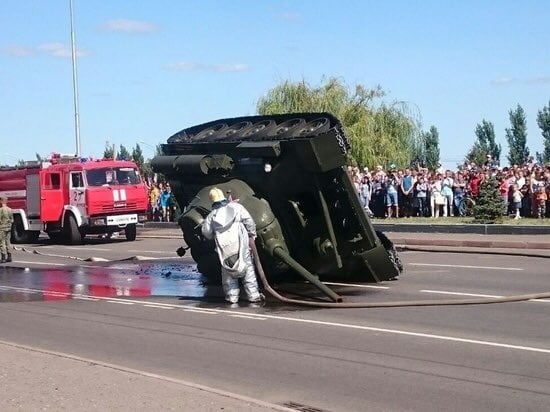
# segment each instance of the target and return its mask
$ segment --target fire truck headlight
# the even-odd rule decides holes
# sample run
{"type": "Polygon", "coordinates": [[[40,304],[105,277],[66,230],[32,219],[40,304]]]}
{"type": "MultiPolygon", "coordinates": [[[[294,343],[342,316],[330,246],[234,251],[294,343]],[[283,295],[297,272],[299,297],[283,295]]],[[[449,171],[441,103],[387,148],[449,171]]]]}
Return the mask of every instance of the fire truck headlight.
{"type": "Polygon", "coordinates": [[[91,226],[106,226],[106,219],[104,218],[95,218],[90,220],[91,224],[91,226]]]}

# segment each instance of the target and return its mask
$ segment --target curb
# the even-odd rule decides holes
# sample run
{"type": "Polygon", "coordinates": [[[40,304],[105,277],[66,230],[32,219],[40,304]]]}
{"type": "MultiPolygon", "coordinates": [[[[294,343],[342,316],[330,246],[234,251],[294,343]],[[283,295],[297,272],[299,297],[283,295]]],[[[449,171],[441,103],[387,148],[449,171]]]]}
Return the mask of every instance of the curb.
{"type": "MultiPolygon", "coordinates": [[[[407,233],[453,233],[472,234],[495,235],[550,235],[550,220],[548,225],[516,225],[490,224],[434,224],[428,223],[424,224],[412,223],[387,223],[373,222],[373,226],[377,230],[392,232],[407,233]]],[[[177,222],[147,222],[142,226],[146,229],[179,229],[177,222]]]]}
{"type": "MultiPolygon", "coordinates": [[[[535,238],[531,240],[459,239],[433,239],[406,237],[392,238],[392,233],[406,234],[421,233],[493,235],[550,235],[550,225],[538,226],[478,225],[479,224],[463,225],[412,224],[406,223],[375,223],[374,228],[387,234],[394,244],[404,246],[429,246],[436,247],[440,246],[464,248],[476,248],[536,250],[550,250],[550,241],[542,241],[535,238]]],[[[159,238],[184,240],[180,229],[176,222],[148,222],[143,225],[142,234],[138,229],[138,237],[145,238],[159,238]]]]}
{"type": "MultiPolygon", "coordinates": [[[[483,240],[462,240],[444,239],[432,240],[434,239],[423,240],[407,238],[399,238],[394,241],[394,243],[404,246],[424,246],[435,247],[439,246],[454,247],[480,248],[503,249],[523,249],[550,250],[550,242],[522,241],[505,241],[483,240]]],[[[388,236],[391,240],[391,235],[388,236]]]]}

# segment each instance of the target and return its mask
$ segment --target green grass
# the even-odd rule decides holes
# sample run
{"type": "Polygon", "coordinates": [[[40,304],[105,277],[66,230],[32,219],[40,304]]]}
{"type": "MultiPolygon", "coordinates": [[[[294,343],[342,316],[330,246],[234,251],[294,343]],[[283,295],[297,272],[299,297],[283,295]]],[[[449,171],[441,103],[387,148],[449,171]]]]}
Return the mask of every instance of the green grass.
{"type": "MultiPolygon", "coordinates": [[[[462,218],[464,217],[450,217],[428,218],[412,217],[410,218],[399,218],[397,219],[393,218],[389,219],[371,218],[372,223],[382,224],[384,223],[393,224],[397,223],[402,224],[429,224],[450,225],[477,224],[472,217],[462,218]]],[[[550,218],[545,219],[523,218],[516,220],[505,216],[499,224],[514,226],[522,226],[526,225],[535,226],[550,226],[550,218]]]]}

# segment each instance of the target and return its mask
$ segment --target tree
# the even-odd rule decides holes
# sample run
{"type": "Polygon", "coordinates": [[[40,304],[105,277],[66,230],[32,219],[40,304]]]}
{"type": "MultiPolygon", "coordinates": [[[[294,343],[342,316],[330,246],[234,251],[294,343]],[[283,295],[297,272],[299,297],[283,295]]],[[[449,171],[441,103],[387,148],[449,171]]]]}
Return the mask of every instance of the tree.
{"type": "Polygon", "coordinates": [[[125,146],[121,145],[120,144],[120,148],[116,158],[118,160],[130,160],[131,158],[129,151],[127,150],[125,146]]]}
{"type": "Polygon", "coordinates": [[[527,133],[526,118],[523,108],[518,104],[516,110],[510,110],[509,115],[511,127],[506,129],[506,136],[509,146],[509,152],[508,159],[511,165],[522,165],[528,160],[529,154],[529,150],[526,146],[527,133]]]}
{"type": "Polygon", "coordinates": [[[386,95],[380,87],[369,89],[361,85],[355,85],[353,92],[341,81],[335,78],[329,78],[318,87],[313,87],[304,81],[298,82],[285,81],[267,92],[265,96],[259,99],[257,106],[258,113],[263,115],[298,112],[329,112],[341,121],[351,142],[351,149],[348,155],[348,161],[353,164],[373,166],[379,164],[387,167],[391,163],[408,166],[411,162],[414,145],[419,134],[419,125],[406,104],[399,102],[388,104],[380,100],[386,95]]]}
{"type": "Polygon", "coordinates": [[[481,166],[486,161],[486,157],[489,153],[497,164],[500,164],[501,145],[495,142],[495,132],[493,123],[483,119],[481,124],[478,123],[475,130],[476,140],[466,156],[466,160],[481,166]]]}
{"type": "Polygon", "coordinates": [[[543,107],[543,109],[538,111],[537,118],[537,123],[541,131],[544,141],[544,149],[542,153],[537,153],[537,157],[539,162],[543,164],[550,163],[550,101],[547,106],[543,107]]]}
{"type": "Polygon", "coordinates": [[[412,163],[425,167],[431,170],[435,170],[438,166],[440,156],[439,141],[439,132],[435,126],[431,126],[430,131],[424,131],[419,133],[418,138],[414,140],[412,151],[412,163]]]}
{"type": "Polygon", "coordinates": [[[108,143],[106,143],[106,144],[103,156],[104,159],[114,159],[115,156],[114,155],[115,150],[114,145],[112,146],[108,143]]]}
{"type": "Polygon", "coordinates": [[[504,209],[504,201],[500,195],[498,188],[498,183],[495,177],[491,176],[483,181],[480,187],[479,195],[475,200],[475,205],[473,209],[474,219],[475,223],[482,223],[486,224],[491,223],[498,223],[502,221],[504,209]]]}
{"type": "Polygon", "coordinates": [[[437,169],[439,162],[440,158],[439,137],[438,129],[434,126],[432,126],[428,132],[425,132],[425,165],[428,169],[433,170],[437,169]]]}
{"type": "Polygon", "coordinates": [[[143,153],[139,144],[140,143],[136,143],[136,145],[132,150],[132,156],[131,156],[133,160],[141,171],[143,168],[145,161],[143,154],[143,153]]]}

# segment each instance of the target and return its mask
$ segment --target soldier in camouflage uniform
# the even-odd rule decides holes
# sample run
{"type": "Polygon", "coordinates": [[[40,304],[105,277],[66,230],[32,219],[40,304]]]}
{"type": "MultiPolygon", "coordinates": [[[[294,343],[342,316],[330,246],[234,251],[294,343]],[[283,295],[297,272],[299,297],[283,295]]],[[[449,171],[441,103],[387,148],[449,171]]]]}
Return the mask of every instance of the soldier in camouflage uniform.
{"type": "Polygon", "coordinates": [[[0,198],[1,207],[0,208],[0,247],[1,259],[0,263],[10,262],[12,261],[11,250],[12,248],[10,239],[11,237],[11,230],[14,219],[12,210],[7,204],[7,198],[4,194],[0,198]]]}

